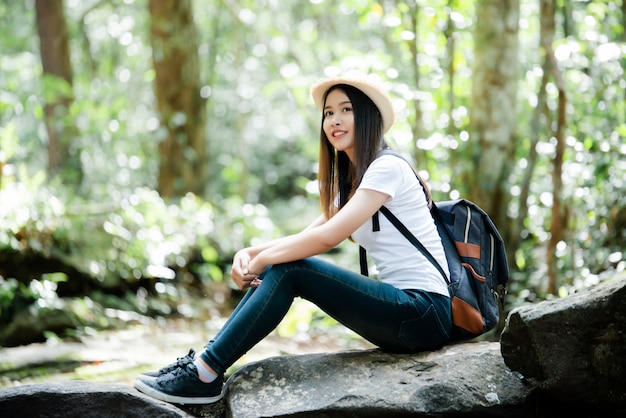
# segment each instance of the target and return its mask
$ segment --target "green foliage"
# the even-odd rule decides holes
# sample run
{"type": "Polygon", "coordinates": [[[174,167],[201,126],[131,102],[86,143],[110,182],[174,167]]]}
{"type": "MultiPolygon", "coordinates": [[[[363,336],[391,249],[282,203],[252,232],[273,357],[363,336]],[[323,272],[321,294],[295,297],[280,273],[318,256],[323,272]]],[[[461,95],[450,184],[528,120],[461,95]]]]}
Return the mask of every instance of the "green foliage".
{"type": "Polygon", "coordinates": [[[0,191],[0,199],[8,204],[3,205],[1,214],[4,221],[0,249],[18,251],[26,248],[44,256],[63,260],[66,264],[95,277],[106,287],[119,285],[119,280],[147,277],[174,278],[174,269],[189,265],[196,249],[205,263],[223,264],[223,254],[231,254],[252,238],[267,239],[273,237],[273,224],[266,218],[267,212],[263,206],[242,204],[237,198],[222,201],[222,210],[216,211],[213,205],[190,194],[175,203],[166,203],[151,189],[136,189],[131,194],[101,202],[86,201],[76,196],[62,196],[63,189],[51,189],[34,182],[34,189],[25,188],[25,183],[16,183],[0,191]]]}
{"type": "MultiPolygon", "coordinates": [[[[64,195],[66,189],[46,187],[41,180],[10,184],[0,191],[0,201],[6,202],[0,209],[1,229],[0,254],[31,254],[31,258],[55,261],[54,268],[61,268],[62,272],[37,268],[25,269],[6,259],[0,265],[1,276],[0,305],[3,320],[7,320],[23,306],[36,301],[41,306],[50,305],[51,295],[56,293],[58,283],[89,279],[95,282],[91,285],[85,284],[85,288],[100,289],[118,294],[119,289],[133,288],[140,279],[150,279],[164,283],[155,290],[173,301],[181,294],[176,287],[171,287],[168,283],[182,284],[195,281],[202,285],[221,280],[234,252],[253,239],[269,240],[275,232],[273,223],[267,217],[267,209],[261,205],[241,204],[240,200],[235,198],[224,200],[220,209],[194,195],[188,195],[173,203],[166,203],[151,189],[136,189],[131,194],[99,202],[64,195]]],[[[142,309],[136,299],[125,308],[142,309]]],[[[168,309],[156,306],[157,311],[168,309]]]]}
{"type": "Polygon", "coordinates": [[[0,276],[0,323],[5,323],[13,317],[17,311],[31,304],[35,299],[27,286],[13,278],[4,278],[0,276]]]}
{"type": "MultiPolygon", "coordinates": [[[[624,239],[621,231],[617,231],[618,238],[612,238],[614,229],[620,225],[616,215],[626,204],[624,194],[626,171],[623,127],[625,122],[626,106],[624,99],[624,45],[616,41],[621,32],[599,23],[598,8],[615,11],[615,3],[589,2],[586,8],[579,4],[572,11],[571,30],[583,36],[563,38],[564,33],[558,33],[554,48],[566,87],[567,107],[566,153],[563,170],[563,193],[561,198],[566,208],[566,239],[557,246],[557,266],[565,294],[597,283],[616,269],[624,269],[624,239]]],[[[531,300],[542,296],[545,274],[541,250],[548,237],[552,203],[552,181],[541,181],[550,178],[552,170],[551,161],[554,155],[554,142],[552,134],[556,118],[557,90],[552,79],[548,86],[547,114],[551,113],[551,119],[541,118],[546,127],[536,148],[539,155],[528,203],[529,211],[522,234],[525,239],[516,254],[517,268],[524,274],[519,280],[521,294],[531,300]]],[[[537,93],[543,73],[530,48],[522,48],[526,53],[524,60],[525,73],[518,95],[522,97],[519,130],[522,139],[517,154],[517,166],[510,179],[515,196],[516,186],[527,167],[529,149],[530,123],[529,119],[537,100],[537,93]]],[[[516,210],[523,202],[516,202],[510,209],[511,217],[515,218],[516,210]]],[[[557,16],[557,28],[564,28],[561,16],[557,16]]],[[[525,42],[539,43],[537,39],[521,39],[525,42]]],[[[531,16],[524,16],[524,21],[530,21],[531,16]]]]}
{"type": "Polygon", "coordinates": [[[0,127],[0,164],[6,164],[7,161],[11,159],[16,155],[18,148],[18,138],[16,134],[15,124],[10,123],[5,127],[0,127]]]}
{"type": "Polygon", "coordinates": [[[42,86],[43,88],[42,97],[45,103],[55,103],[65,98],[72,97],[73,93],[72,86],[66,81],[59,77],[48,74],[42,74],[42,86]]]}

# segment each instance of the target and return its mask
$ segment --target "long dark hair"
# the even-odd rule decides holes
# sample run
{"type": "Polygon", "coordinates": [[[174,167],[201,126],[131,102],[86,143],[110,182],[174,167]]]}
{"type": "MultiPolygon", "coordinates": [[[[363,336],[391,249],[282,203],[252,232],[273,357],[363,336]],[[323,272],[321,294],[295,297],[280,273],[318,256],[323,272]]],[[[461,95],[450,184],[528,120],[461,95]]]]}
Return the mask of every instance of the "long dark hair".
{"type": "Polygon", "coordinates": [[[344,151],[337,151],[329,141],[323,129],[324,117],[323,112],[320,133],[320,148],[318,178],[320,194],[320,202],[322,209],[328,218],[332,217],[338,209],[344,206],[359,185],[367,168],[376,157],[376,152],[386,146],[383,135],[383,122],[382,117],[377,107],[368,96],[358,89],[352,86],[343,84],[338,84],[329,88],[324,94],[324,104],[329,93],[336,89],[342,90],[350,100],[354,114],[354,161],[350,160],[344,151]],[[338,208],[335,200],[338,196],[338,208]]]}

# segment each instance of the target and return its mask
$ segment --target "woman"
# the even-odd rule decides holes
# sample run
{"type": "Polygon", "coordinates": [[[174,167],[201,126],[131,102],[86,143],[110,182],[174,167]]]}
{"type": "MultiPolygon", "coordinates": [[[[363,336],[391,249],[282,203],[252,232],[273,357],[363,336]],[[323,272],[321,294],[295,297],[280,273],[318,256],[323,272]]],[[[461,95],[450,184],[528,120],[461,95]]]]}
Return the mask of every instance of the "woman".
{"type": "Polygon", "coordinates": [[[322,112],[320,139],[319,184],[322,214],[302,232],[261,245],[243,249],[235,254],[231,275],[239,289],[250,289],[222,328],[199,354],[193,351],[161,370],[139,376],[134,384],[137,389],[156,398],[173,403],[190,404],[213,403],[223,396],[223,376],[227,368],[272,331],[284,317],[295,297],[301,297],[314,303],[329,315],[385,351],[408,353],[436,349],[447,343],[451,325],[451,312],[449,296],[444,279],[431,263],[416,250],[385,217],[380,217],[380,231],[373,232],[371,218],[383,204],[413,232],[447,271],[447,264],[440,238],[428,208],[428,191],[422,188],[409,164],[393,155],[376,155],[385,145],[383,136],[393,124],[395,117],[391,101],[385,90],[371,76],[353,75],[322,80],[311,88],[312,99],[322,112]],[[378,281],[312,257],[330,250],[349,237],[363,246],[378,267],[378,281]]]}

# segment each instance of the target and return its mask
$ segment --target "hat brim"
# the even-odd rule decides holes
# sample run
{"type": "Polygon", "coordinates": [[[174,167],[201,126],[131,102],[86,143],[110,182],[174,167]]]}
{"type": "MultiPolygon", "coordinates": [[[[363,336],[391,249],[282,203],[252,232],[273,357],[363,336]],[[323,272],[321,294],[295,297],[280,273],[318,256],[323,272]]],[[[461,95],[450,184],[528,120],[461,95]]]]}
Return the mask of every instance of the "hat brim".
{"type": "Polygon", "coordinates": [[[381,115],[383,122],[383,130],[385,134],[391,127],[395,121],[395,114],[391,99],[382,85],[377,80],[370,76],[365,75],[363,76],[351,76],[335,77],[323,79],[314,84],[311,88],[310,93],[318,109],[323,112],[324,102],[324,95],[331,87],[340,84],[345,84],[357,88],[367,95],[377,107],[381,115]]]}

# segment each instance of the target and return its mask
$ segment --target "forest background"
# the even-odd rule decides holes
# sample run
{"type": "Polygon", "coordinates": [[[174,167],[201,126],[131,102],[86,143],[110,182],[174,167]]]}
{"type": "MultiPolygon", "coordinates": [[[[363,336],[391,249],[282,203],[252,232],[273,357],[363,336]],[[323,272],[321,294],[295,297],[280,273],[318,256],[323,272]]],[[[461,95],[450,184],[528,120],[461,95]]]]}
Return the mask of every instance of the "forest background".
{"type": "MultiPolygon", "coordinates": [[[[207,318],[228,313],[230,297],[240,296],[228,281],[233,252],[247,245],[300,230],[318,215],[316,172],[321,117],[309,96],[309,86],[320,78],[353,69],[375,73],[387,82],[397,110],[397,121],[387,138],[391,145],[410,158],[428,180],[437,201],[466,196],[487,210],[505,239],[512,272],[504,314],[522,304],[559,297],[624,274],[626,231],[626,7],[623,1],[591,0],[380,0],[309,1],[245,0],[31,0],[0,3],[0,270],[0,346],[12,346],[57,338],[76,338],[99,329],[119,327],[143,317],[207,318]],[[16,319],[28,311],[32,332],[10,332],[16,319]]],[[[299,309],[281,332],[288,334],[305,323],[331,321],[313,308],[299,309]]],[[[348,242],[326,256],[358,270],[358,250],[348,242]]]]}

